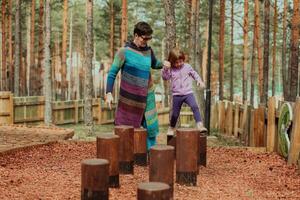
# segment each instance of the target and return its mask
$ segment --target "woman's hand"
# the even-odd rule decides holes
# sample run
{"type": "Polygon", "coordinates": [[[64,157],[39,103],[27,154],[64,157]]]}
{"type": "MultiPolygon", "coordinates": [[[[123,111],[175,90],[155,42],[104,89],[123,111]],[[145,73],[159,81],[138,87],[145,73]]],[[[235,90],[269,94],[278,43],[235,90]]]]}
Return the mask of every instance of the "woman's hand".
{"type": "Polygon", "coordinates": [[[112,107],[111,106],[113,99],[112,93],[110,92],[106,94],[105,99],[105,104],[106,102],[111,110],[112,107]]]}

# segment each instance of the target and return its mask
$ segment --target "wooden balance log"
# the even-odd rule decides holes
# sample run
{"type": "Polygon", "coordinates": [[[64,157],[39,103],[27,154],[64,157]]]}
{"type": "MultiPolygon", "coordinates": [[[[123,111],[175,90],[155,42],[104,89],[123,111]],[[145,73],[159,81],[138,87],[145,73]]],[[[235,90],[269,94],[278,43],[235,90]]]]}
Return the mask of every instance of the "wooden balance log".
{"type": "Polygon", "coordinates": [[[119,136],[120,137],[119,150],[119,172],[122,174],[133,174],[134,172],[134,128],[131,126],[119,125],[121,126],[115,126],[114,130],[115,134],[119,136]]]}
{"type": "Polygon", "coordinates": [[[175,147],[174,148],[174,154],[176,160],[176,136],[175,135],[171,136],[173,135],[168,135],[167,138],[167,145],[175,147]]]}
{"type": "Polygon", "coordinates": [[[105,135],[98,136],[96,141],[97,147],[97,158],[107,159],[109,162],[109,187],[113,187],[114,188],[119,187],[119,148],[120,138],[118,135],[108,134],[103,134],[105,135]]]}
{"type": "Polygon", "coordinates": [[[173,146],[163,145],[156,145],[150,148],[150,152],[149,177],[149,181],[152,182],[162,182],[168,184],[170,187],[170,194],[173,198],[174,184],[174,148],[173,146]]]}
{"type": "Polygon", "coordinates": [[[207,136],[204,134],[199,132],[199,137],[198,141],[199,139],[198,156],[198,166],[202,166],[206,167],[207,153],[207,136]]]}
{"type": "Polygon", "coordinates": [[[139,184],[137,190],[137,200],[169,200],[171,199],[170,192],[170,187],[168,184],[159,182],[145,182],[139,184]]]}
{"type": "Polygon", "coordinates": [[[143,166],[147,166],[147,130],[143,128],[135,128],[134,131],[134,162],[136,165],[143,166]]]}
{"type": "Polygon", "coordinates": [[[195,129],[177,129],[176,140],[176,182],[183,185],[194,186],[198,185],[197,184],[198,162],[198,150],[199,142],[198,144],[199,134],[199,130],[195,129]]]}
{"type": "Polygon", "coordinates": [[[81,200],[95,200],[93,199],[102,200],[108,200],[109,198],[109,178],[108,174],[109,170],[109,164],[108,160],[104,159],[86,159],[81,162],[81,200]]]}

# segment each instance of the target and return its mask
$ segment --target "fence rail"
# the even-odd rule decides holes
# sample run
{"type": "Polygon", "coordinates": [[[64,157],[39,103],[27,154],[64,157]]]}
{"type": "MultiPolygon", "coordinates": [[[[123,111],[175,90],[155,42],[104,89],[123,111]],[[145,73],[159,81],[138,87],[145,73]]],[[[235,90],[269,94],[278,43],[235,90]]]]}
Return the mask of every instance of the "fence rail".
{"type": "MultiPolygon", "coordinates": [[[[45,97],[43,96],[15,97],[13,97],[13,94],[9,92],[0,92],[0,124],[34,124],[43,123],[44,119],[45,97]]],[[[71,101],[56,101],[52,102],[52,115],[53,123],[57,125],[68,124],[76,124],[82,122],[84,119],[84,100],[73,100],[71,101]]],[[[108,124],[113,123],[115,115],[116,104],[113,104],[111,111],[101,98],[94,98],[92,104],[92,110],[94,122],[97,124],[108,124]]],[[[158,119],[160,125],[169,125],[169,108],[159,108],[158,111],[158,119]]],[[[183,107],[182,111],[181,124],[186,126],[190,124],[193,117],[193,115],[188,108],[183,107]]]]}

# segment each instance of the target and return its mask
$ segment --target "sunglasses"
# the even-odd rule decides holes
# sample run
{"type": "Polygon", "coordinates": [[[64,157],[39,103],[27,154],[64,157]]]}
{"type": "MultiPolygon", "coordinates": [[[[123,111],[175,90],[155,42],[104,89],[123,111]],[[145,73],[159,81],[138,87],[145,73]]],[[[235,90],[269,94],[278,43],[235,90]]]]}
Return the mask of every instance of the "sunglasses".
{"type": "Polygon", "coordinates": [[[148,41],[152,39],[152,36],[140,36],[144,41],[148,41]]]}

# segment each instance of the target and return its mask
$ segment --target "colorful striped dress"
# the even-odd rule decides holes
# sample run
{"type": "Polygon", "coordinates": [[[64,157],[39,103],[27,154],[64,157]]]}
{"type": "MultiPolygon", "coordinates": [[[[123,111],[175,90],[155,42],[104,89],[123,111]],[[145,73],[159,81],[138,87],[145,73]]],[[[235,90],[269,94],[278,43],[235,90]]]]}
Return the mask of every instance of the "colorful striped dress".
{"type": "Polygon", "coordinates": [[[147,129],[148,137],[154,137],[159,133],[157,113],[155,105],[155,97],[153,85],[150,72],[151,68],[156,69],[162,69],[162,63],[156,59],[151,48],[147,46],[139,49],[133,42],[129,42],[122,48],[116,54],[113,62],[108,74],[106,92],[112,92],[115,79],[120,69],[121,71],[121,78],[119,99],[116,111],[115,120],[115,125],[130,125],[135,127],[139,127],[142,125],[147,129]]]}

